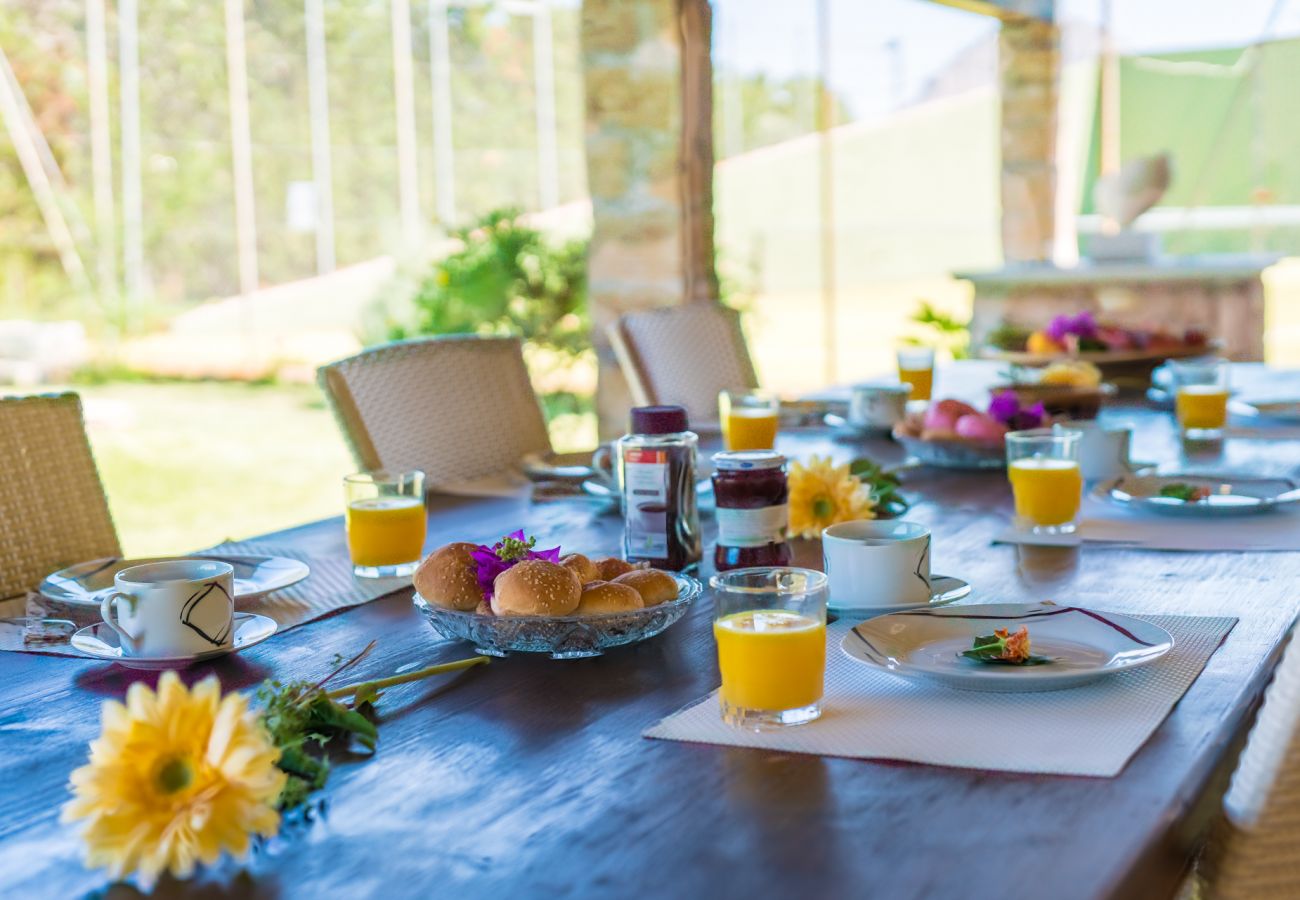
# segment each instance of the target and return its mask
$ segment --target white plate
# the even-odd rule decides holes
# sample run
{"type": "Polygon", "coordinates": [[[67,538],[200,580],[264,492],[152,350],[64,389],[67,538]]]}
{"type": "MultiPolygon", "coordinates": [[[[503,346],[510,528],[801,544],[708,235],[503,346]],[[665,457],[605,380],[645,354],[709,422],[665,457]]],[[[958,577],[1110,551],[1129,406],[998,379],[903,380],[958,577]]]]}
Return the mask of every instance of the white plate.
{"type": "Polygon", "coordinates": [[[1211,518],[1250,515],[1293,505],[1300,501],[1300,483],[1285,477],[1268,478],[1243,475],[1227,475],[1180,473],[1162,475],[1142,473],[1122,476],[1100,482],[1093,491],[1094,496],[1120,506],[1165,515],[1192,518],[1211,518]],[[1194,503],[1158,495],[1161,488],[1171,484],[1185,484],[1210,489],[1211,495],[1194,503]]]}
{"type": "Polygon", "coordinates": [[[960,689],[1004,692],[1043,691],[1077,687],[1113,673],[1152,663],[1173,649],[1174,640],[1166,630],[1145,621],[1120,614],[1044,604],[992,604],[906,611],[875,618],[854,627],[843,639],[841,649],[852,659],[905,678],[932,681],[960,689]],[[976,636],[990,634],[997,628],[1017,629],[1028,626],[1032,653],[1053,659],[1050,663],[1032,666],[1013,666],[978,662],[959,655],[971,647],[976,636]]]}
{"type": "Polygon", "coordinates": [[[235,613],[233,649],[218,649],[181,657],[155,658],[132,657],[124,655],[118,634],[105,623],[101,622],[81,629],[73,635],[70,642],[73,647],[88,657],[117,663],[127,668],[150,671],[184,668],[192,664],[249,648],[267,639],[277,631],[277,623],[269,617],[246,613],[235,613]]]}
{"type": "MultiPolygon", "coordinates": [[[[127,567],[163,561],[169,558],[150,558],[132,559],[107,558],[78,564],[48,575],[39,586],[39,594],[50,600],[77,605],[99,607],[103,594],[114,588],[114,577],[117,572],[127,567]]],[[[202,553],[180,558],[199,558],[229,562],[234,569],[234,599],[237,604],[256,599],[269,592],[287,587],[306,578],[310,570],[306,564],[298,560],[282,557],[212,553],[202,553]]]]}
{"type": "Polygon", "coordinates": [[[928,604],[918,604],[914,603],[869,607],[861,607],[838,605],[833,598],[828,603],[828,609],[840,616],[867,618],[910,609],[933,608],[948,605],[969,595],[972,590],[970,584],[959,578],[941,575],[931,575],[931,598],[928,604]]]}
{"type": "Polygon", "coordinates": [[[1300,422],[1300,400],[1285,400],[1283,401],[1271,401],[1249,402],[1245,404],[1255,411],[1260,416],[1284,422],[1300,422]]]}

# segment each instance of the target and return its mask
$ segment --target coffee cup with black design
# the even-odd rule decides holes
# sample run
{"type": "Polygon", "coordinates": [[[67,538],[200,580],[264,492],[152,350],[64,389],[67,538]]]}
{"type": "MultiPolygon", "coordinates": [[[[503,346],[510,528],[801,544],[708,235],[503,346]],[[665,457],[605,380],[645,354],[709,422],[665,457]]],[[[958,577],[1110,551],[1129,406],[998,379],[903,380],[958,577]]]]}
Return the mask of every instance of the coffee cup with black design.
{"type": "Polygon", "coordinates": [[[831,605],[839,610],[872,609],[927,604],[932,597],[930,562],[931,534],[928,528],[916,523],[897,520],[861,520],[836,524],[825,529],[822,538],[825,570],[828,577],[831,605]]]}
{"type": "Polygon", "coordinates": [[[105,595],[101,602],[101,614],[105,622],[118,634],[123,652],[127,656],[159,658],[185,657],[233,647],[233,567],[227,562],[199,559],[178,559],[127,567],[115,575],[115,590],[105,595]]]}

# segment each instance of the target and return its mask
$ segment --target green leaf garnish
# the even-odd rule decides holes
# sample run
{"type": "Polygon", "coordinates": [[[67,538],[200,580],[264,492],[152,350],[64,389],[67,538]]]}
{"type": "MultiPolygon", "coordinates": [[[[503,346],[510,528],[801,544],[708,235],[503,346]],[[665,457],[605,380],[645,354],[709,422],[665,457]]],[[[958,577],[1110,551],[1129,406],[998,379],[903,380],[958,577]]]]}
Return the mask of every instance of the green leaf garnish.
{"type": "Polygon", "coordinates": [[[972,649],[961,652],[960,656],[980,662],[987,663],[1017,666],[1044,665],[1052,662],[1051,658],[1035,655],[1031,655],[1021,660],[1016,660],[1004,658],[1008,641],[1011,635],[1005,637],[994,634],[975,637],[972,649]]]}
{"type": "Polygon", "coordinates": [[[1175,499],[1185,502],[1195,502],[1209,494],[1205,489],[1185,483],[1176,482],[1167,484],[1161,487],[1158,493],[1160,497],[1175,499]]]}

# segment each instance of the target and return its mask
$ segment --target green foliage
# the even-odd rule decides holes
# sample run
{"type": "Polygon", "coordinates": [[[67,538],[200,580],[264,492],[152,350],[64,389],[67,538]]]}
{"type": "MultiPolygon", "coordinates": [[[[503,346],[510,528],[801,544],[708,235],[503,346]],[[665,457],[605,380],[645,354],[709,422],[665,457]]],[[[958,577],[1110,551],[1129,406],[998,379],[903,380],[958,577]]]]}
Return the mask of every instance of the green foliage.
{"type": "Polygon", "coordinates": [[[962,657],[985,663],[1008,665],[1033,666],[1047,664],[1053,662],[1050,658],[1037,655],[1031,655],[1023,659],[1009,659],[1002,657],[1006,650],[1009,638],[994,634],[975,637],[972,648],[961,653],[962,657]]]}
{"type": "Polygon", "coordinates": [[[915,341],[947,349],[951,354],[953,359],[965,359],[970,357],[970,343],[969,322],[962,321],[934,307],[929,301],[921,300],[919,310],[911,316],[911,321],[921,326],[928,334],[928,339],[915,341]]]}
{"type": "Polygon", "coordinates": [[[461,248],[435,263],[419,285],[413,299],[414,321],[391,329],[390,338],[448,334],[516,335],[531,343],[575,358],[590,346],[586,283],[586,241],[576,240],[555,246],[540,232],[524,224],[515,210],[496,210],[473,226],[456,232],[461,248]]]}
{"type": "Polygon", "coordinates": [[[885,469],[870,459],[865,457],[854,460],[850,465],[850,473],[858,478],[868,488],[870,496],[875,503],[877,516],[881,518],[893,518],[901,515],[910,507],[910,503],[899,491],[901,484],[899,477],[893,472],[885,469]]]}

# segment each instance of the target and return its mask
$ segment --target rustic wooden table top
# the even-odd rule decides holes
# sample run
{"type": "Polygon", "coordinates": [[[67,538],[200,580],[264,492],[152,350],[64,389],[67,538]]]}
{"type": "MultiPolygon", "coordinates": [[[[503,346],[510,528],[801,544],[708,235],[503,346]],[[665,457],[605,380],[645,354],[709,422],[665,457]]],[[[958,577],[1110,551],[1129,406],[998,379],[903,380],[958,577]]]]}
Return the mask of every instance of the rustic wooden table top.
{"type": "MultiPolygon", "coordinates": [[[[896,898],[963,896],[1170,896],[1224,786],[1223,779],[1297,611],[1300,554],[1184,554],[1111,549],[1017,548],[989,543],[1010,509],[1003,475],[916,470],[906,474],[906,492],[918,501],[909,516],[935,532],[934,571],[961,575],[976,586],[971,602],[1058,600],[1136,613],[1229,614],[1241,620],[1176,708],[1120,776],[1110,779],[1003,774],[891,762],[868,762],[642,739],[641,730],[713,690],[718,682],[706,597],[685,619],[656,639],[591,660],[561,661],[518,655],[444,679],[391,689],[381,701],[381,742],[375,758],[338,761],[315,819],[291,825],[243,866],[228,863],[184,885],[164,879],[158,895],[267,897],[564,896],[778,897],[883,894],[896,898]]],[[[98,705],[144,675],[77,659],[0,653],[0,871],[14,896],[77,896],[104,887],[103,876],[83,868],[75,830],[57,822],[69,775],[98,731],[98,705]]],[[[352,654],[376,637],[379,643],[358,677],[471,655],[468,644],[438,643],[403,592],[279,635],[241,655],[195,667],[187,681],[215,671],[227,688],[250,688],[266,677],[303,678],[323,675],[335,654],[352,654]]],[[[431,504],[430,547],[451,540],[490,540],[523,525],[547,541],[594,554],[618,550],[619,520],[575,504],[445,498],[431,504]]],[[[1198,462],[1292,473],[1300,469],[1300,441],[1240,440],[1198,462]]],[[[1140,425],[1134,457],[1173,461],[1179,451],[1166,413],[1119,407],[1106,415],[1140,425]]],[[[818,432],[782,436],[782,449],[898,461],[900,449],[888,442],[840,443],[818,432]]],[[[264,538],[315,555],[345,553],[341,521],[335,518],[264,538]]],[[[816,545],[801,545],[801,562],[818,562],[816,545]]]]}

